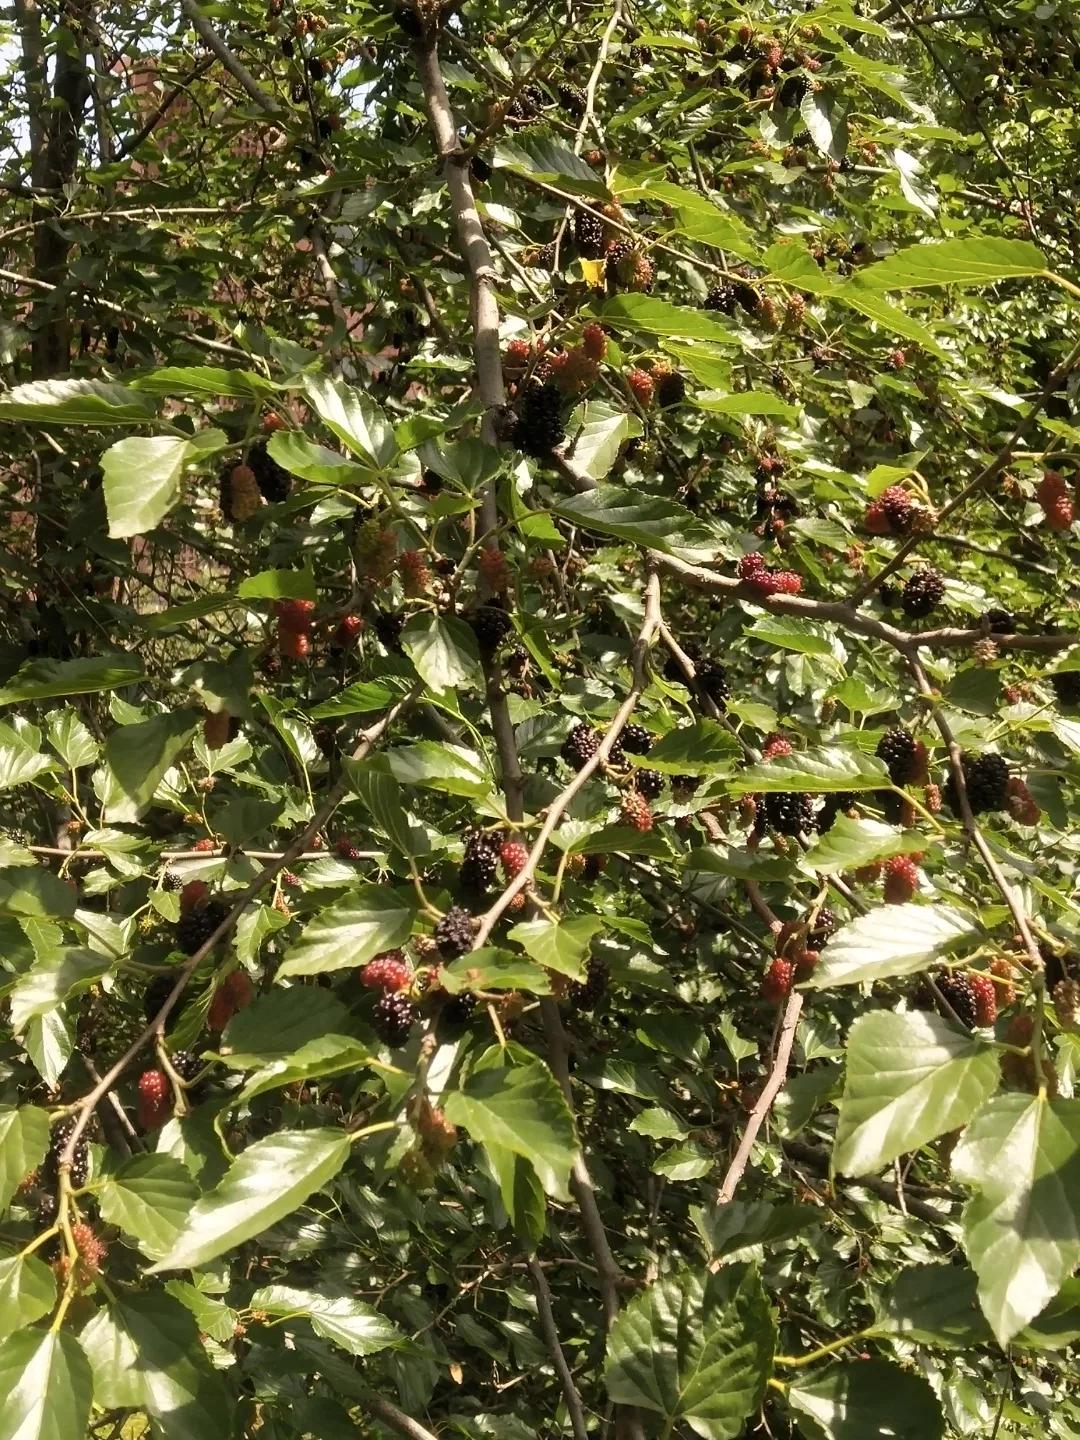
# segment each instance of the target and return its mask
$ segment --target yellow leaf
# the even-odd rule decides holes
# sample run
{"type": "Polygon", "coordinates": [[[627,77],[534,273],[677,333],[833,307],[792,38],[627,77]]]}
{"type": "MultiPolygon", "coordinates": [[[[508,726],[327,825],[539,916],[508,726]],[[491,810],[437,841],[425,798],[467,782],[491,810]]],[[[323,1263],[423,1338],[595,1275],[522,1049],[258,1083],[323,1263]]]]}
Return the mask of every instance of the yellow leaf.
{"type": "Polygon", "coordinates": [[[583,276],[587,284],[594,288],[601,288],[605,285],[606,267],[605,259],[591,260],[582,258],[579,262],[583,276]]]}

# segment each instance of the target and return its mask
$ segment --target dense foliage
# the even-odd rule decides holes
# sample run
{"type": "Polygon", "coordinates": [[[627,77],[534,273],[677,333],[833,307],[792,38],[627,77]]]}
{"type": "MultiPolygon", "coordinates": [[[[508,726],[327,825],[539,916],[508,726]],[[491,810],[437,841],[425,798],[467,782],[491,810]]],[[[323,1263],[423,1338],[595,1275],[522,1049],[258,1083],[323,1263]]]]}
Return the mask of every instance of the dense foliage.
{"type": "Polygon", "coordinates": [[[1080,960],[1076,949],[1080,676],[1076,607],[1076,147],[1080,44],[1066,3],[856,5],[544,7],[406,0],[390,6],[15,0],[0,100],[3,484],[0,497],[0,1438],[24,1440],[387,1440],[1057,1437],[1080,1437],[1074,1349],[1080,1334],[1080,960]]]}

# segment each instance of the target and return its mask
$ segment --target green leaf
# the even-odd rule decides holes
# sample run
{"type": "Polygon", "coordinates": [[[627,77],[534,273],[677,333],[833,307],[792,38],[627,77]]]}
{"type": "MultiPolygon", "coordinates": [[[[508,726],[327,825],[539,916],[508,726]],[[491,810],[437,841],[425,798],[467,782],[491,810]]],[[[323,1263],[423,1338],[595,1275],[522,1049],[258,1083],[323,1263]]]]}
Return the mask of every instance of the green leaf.
{"type": "Polygon", "coordinates": [[[604,928],[603,920],[597,915],[584,915],[561,921],[538,920],[525,922],[514,927],[507,938],[522,945],[526,952],[541,965],[577,980],[585,979],[585,967],[593,937],[604,928]]]}
{"type": "Polygon", "coordinates": [[[111,823],[135,822],[149,805],[162,778],[199,729],[200,719],[194,712],[181,709],[167,714],[157,715],[139,723],[117,727],[106,741],[104,756],[108,773],[103,801],[106,820],[111,823]]]}
{"type": "Polygon", "coordinates": [[[93,1389],[90,1365],[76,1338],[67,1331],[20,1330],[0,1345],[0,1440],[75,1440],[85,1434],[90,1412],[93,1389]]]}
{"type": "Polygon", "coordinates": [[[127,386],[87,379],[40,380],[18,386],[0,396],[0,422],[37,421],[49,425],[67,425],[84,424],[104,427],[128,423],[141,424],[152,418],[157,410],[153,402],[127,386]]]}
{"type": "Polygon", "coordinates": [[[970,1261],[979,1278],[979,1302],[999,1342],[1003,1346],[1040,1314],[1080,1263],[1080,1236],[1075,1199],[1080,1190],[1080,1101],[1010,1093],[993,1096],[973,1119],[953,1155],[953,1176],[978,1190],[964,1210],[964,1245],[970,1261]]]}
{"type": "Polygon", "coordinates": [[[1045,274],[1047,269],[1045,258],[1039,248],[1029,242],[990,236],[979,236],[933,243],[923,242],[906,247],[862,271],[860,277],[863,284],[885,291],[952,285],[982,286],[1005,279],[1045,274]]]}
{"type": "Polygon", "coordinates": [[[11,1198],[27,1175],[38,1167],[45,1156],[49,1143],[49,1120],[45,1111],[29,1106],[0,1108],[0,1214],[5,1210],[11,1198]]]}
{"type": "Polygon", "coordinates": [[[820,1213],[811,1206],[792,1204],[775,1205],[764,1201],[733,1201],[706,1212],[698,1210],[692,1212],[695,1225],[702,1236],[712,1258],[732,1257],[755,1246],[775,1245],[805,1232],[820,1223],[820,1213]]]}
{"type": "Polygon", "coordinates": [[[606,197],[608,191],[594,169],[566,146],[551,138],[543,137],[536,139],[527,139],[512,143],[503,139],[494,147],[493,166],[505,168],[533,179],[554,183],[581,193],[598,197],[606,197]]]}
{"type": "Polygon", "coordinates": [[[999,1084],[998,1054],[993,1045],[973,1033],[961,1032],[933,1013],[919,1011],[900,1014],[877,1010],[855,1020],[849,1035],[845,1086],[838,1116],[833,1162],[838,1171],[856,1176],[878,1171],[895,1158],[965,1124],[999,1084]]]}
{"type": "Polygon", "coordinates": [[[182,396],[194,398],[213,398],[229,396],[244,399],[259,398],[276,393],[277,387],[253,371],[242,369],[229,369],[210,366],[167,366],[132,379],[131,386],[136,391],[159,396],[182,396]]]}
{"type": "Polygon", "coordinates": [[[302,570],[286,570],[282,569],[262,571],[248,577],[238,587],[237,594],[240,599],[302,599],[314,601],[317,597],[315,579],[310,569],[306,568],[302,570]]]}
{"type": "Polygon", "coordinates": [[[420,676],[432,690],[439,692],[460,687],[477,688],[482,684],[483,678],[476,638],[472,628],[460,618],[434,615],[418,615],[411,620],[402,632],[401,644],[420,676]]]}
{"type": "Polygon", "coordinates": [[[374,768],[370,763],[345,761],[343,766],[353,792],[360,798],[391,842],[404,856],[415,859],[427,855],[431,848],[427,832],[423,826],[411,822],[400,800],[400,787],[390,775],[374,768]]]}
{"type": "Polygon", "coordinates": [[[306,438],[301,432],[288,430],[274,433],[267,446],[270,457],[292,474],[314,483],[329,485],[351,485],[358,486],[370,483],[371,475],[370,469],[306,438]]]}
{"type": "Polygon", "coordinates": [[[977,929],[976,921],[945,904],[923,905],[909,904],[903,907],[901,922],[896,907],[885,905],[857,918],[836,932],[823,949],[821,960],[806,984],[811,989],[822,989],[837,985],[869,983],[894,976],[918,973],[935,961],[969,941],[977,929]]]}
{"type": "Polygon", "coordinates": [[[277,972],[277,981],[292,975],[307,975],[361,966],[375,955],[403,944],[410,934],[418,906],[412,892],[379,885],[360,885],[335,904],[321,911],[305,928],[298,941],[290,948],[277,972]]]}
{"type": "Polygon", "coordinates": [[[66,707],[62,710],[52,712],[46,721],[46,729],[50,743],[68,766],[73,770],[96,763],[100,753],[99,745],[72,707],[66,707]]]}
{"type": "Polygon", "coordinates": [[[929,329],[913,317],[890,302],[877,290],[864,282],[862,275],[856,275],[845,283],[835,287],[831,294],[837,300],[877,323],[887,332],[915,342],[940,359],[947,360],[947,354],[937,342],[929,329]]]}
{"type": "Polygon", "coordinates": [[[386,683],[375,681],[361,681],[347,687],[337,695],[312,708],[309,713],[311,720],[332,719],[354,714],[370,714],[387,709],[402,692],[386,683]]]}
{"type": "Polygon", "coordinates": [[[840,814],[826,833],[814,837],[804,858],[820,874],[838,874],[893,855],[924,852],[927,847],[926,837],[914,831],[900,833],[893,827],[872,819],[862,818],[855,819],[840,814]]]}
{"type": "Polygon", "coordinates": [[[718,722],[710,719],[699,719],[679,728],[669,731],[655,743],[641,763],[664,773],[706,775],[729,770],[734,759],[742,754],[738,741],[733,734],[718,722]]]}
{"type": "Polygon", "coordinates": [[[114,539],[136,536],[154,529],[178,501],[183,468],[199,453],[187,439],[173,436],[127,437],[109,447],[100,458],[104,478],[104,493],[110,537],[114,539]]]}
{"type": "Polygon", "coordinates": [[[166,1254],[198,1196],[198,1190],[185,1167],[177,1160],[163,1154],[138,1154],[125,1161],[115,1172],[106,1176],[95,1192],[102,1218],[136,1240],[145,1254],[154,1259],[166,1254]]]}
{"type": "Polygon", "coordinates": [[[670,1435],[677,1420],[706,1440],[733,1440],[742,1433],[745,1420],[760,1406],[772,1361],[776,1331],[757,1271],[738,1273],[733,1269],[713,1276],[685,1270],[652,1286],[624,1307],[609,1335],[605,1376],[609,1395],[615,1402],[635,1406],[663,1417],[665,1435],[670,1435]]]}
{"type": "Polygon", "coordinates": [[[717,1159],[696,1142],[690,1142],[672,1147],[657,1158],[652,1165],[653,1172],[664,1176],[671,1182],[691,1181],[701,1179],[713,1169],[717,1159]]]}
{"type": "Polygon", "coordinates": [[[730,328],[704,311],[676,305],[640,294],[626,293],[609,299],[600,307],[598,315],[605,325],[617,330],[622,329],[637,331],[656,336],[703,340],[731,344],[736,339],[730,328]]]}
{"type": "Polygon", "coordinates": [[[479,798],[490,793],[493,787],[492,777],[476,753],[461,746],[422,740],[416,744],[394,747],[386,752],[386,759],[394,778],[402,784],[440,791],[446,794],[479,798]]]}
{"type": "Polygon", "coordinates": [[[353,453],[361,456],[379,468],[387,468],[395,458],[398,452],[393,430],[382,411],[364,392],[349,386],[342,380],[323,375],[311,375],[305,378],[304,393],[325,424],[353,453]]]}
{"type": "Polygon", "coordinates": [[[95,1401],[105,1408],[146,1410],[156,1422],[155,1431],[165,1440],[227,1440],[233,1432],[231,1398],[203,1348],[193,1314],[175,1297],[160,1290],[141,1294],[132,1294],[99,1310],[82,1331],[81,1340],[93,1370],[95,1401]]]}
{"type": "Polygon", "coordinates": [[[555,513],[587,529],[614,536],[629,543],[673,554],[700,558],[702,554],[712,555],[716,546],[699,521],[685,508],[659,495],[651,496],[613,486],[601,486],[595,490],[560,499],[553,506],[555,513]]]}
{"type": "Polygon", "coordinates": [[[311,1040],[289,1055],[274,1060],[251,1075],[237,1097],[236,1104],[245,1104],[257,1095],[273,1089],[303,1081],[357,1072],[366,1065],[376,1064],[367,1045],[345,1035],[325,1034],[311,1040]]]}
{"type": "Polygon", "coordinates": [[[331,1341],[352,1355],[366,1356],[404,1343],[404,1336],[392,1322],[369,1305],[348,1295],[327,1295],[315,1290],[304,1290],[281,1284],[262,1287],[250,1298],[249,1307],[278,1316],[299,1316],[309,1320],[316,1334],[331,1341]]]}
{"type": "Polygon", "coordinates": [[[20,866],[0,870],[0,913],[30,917],[72,918],[78,901],[75,891],[57,875],[43,868],[36,861],[33,868],[20,866]]]}
{"type": "Polygon", "coordinates": [[[232,1017],[223,1033],[220,1050],[229,1065],[237,1069],[258,1068],[272,1061],[292,1054],[310,1041],[322,1035],[343,1030],[346,1026],[346,1010],[341,1001],[333,994],[321,988],[304,986],[274,989],[257,996],[253,1002],[232,1017]]]}
{"type": "Polygon", "coordinates": [[[281,1131],[252,1144],[234,1160],[221,1182],[195,1204],[167,1253],[152,1268],[151,1273],[200,1266],[257,1235],[295,1210],[339,1172],[348,1157],[351,1142],[346,1134],[333,1129],[313,1129],[305,1131],[281,1131]]]}
{"type": "Polygon", "coordinates": [[[447,1095],[443,1107],[448,1120],[465,1128],[477,1142],[519,1155],[533,1167],[546,1194],[566,1200],[569,1172],[578,1148],[571,1114],[559,1087],[545,1064],[538,1060],[528,1064],[473,1071],[460,1090],[447,1095]]]}
{"type": "Polygon", "coordinates": [[[74,1027],[70,1024],[63,1010],[59,1008],[49,1013],[30,1020],[21,1041],[35,1067],[49,1087],[56,1087],[74,1048],[74,1027]]]}
{"type": "Polygon", "coordinates": [[[588,401],[573,412],[568,429],[573,438],[572,454],[575,467],[596,481],[603,479],[615,464],[622,446],[630,439],[642,434],[642,426],[636,416],[620,411],[602,401],[588,401]]]}
{"type": "Polygon", "coordinates": [[[37,1255],[18,1255],[0,1258],[0,1340],[24,1328],[51,1311],[56,1299],[56,1281],[52,1271],[37,1255]]]}
{"type": "Polygon", "coordinates": [[[751,636],[773,646],[791,650],[803,654],[816,656],[829,663],[832,669],[842,672],[842,666],[838,657],[835,637],[822,625],[782,615],[763,614],[758,617],[747,633],[751,636]]]}
{"type": "MultiPolygon", "coordinates": [[[[16,787],[43,773],[57,768],[55,761],[41,751],[18,731],[7,725],[1,725],[0,730],[0,790],[16,787]]],[[[40,733],[34,729],[33,733],[40,741],[40,733]]]]}
{"type": "Polygon", "coordinates": [[[440,970],[444,987],[452,994],[468,990],[478,991],[495,990],[527,990],[534,994],[545,995],[551,993],[551,985],[545,969],[520,956],[488,946],[460,957],[440,970]]]}
{"type": "Polygon", "coordinates": [[[145,673],[142,661],[135,657],[113,656],[97,658],[85,658],[62,661],[43,659],[30,662],[22,667],[0,691],[0,706],[53,697],[99,692],[138,682],[145,673]]]}
{"type": "Polygon", "coordinates": [[[833,1366],[818,1378],[792,1382],[787,1394],[788,1403],[799,1416],[800,1432],[809,1440],[940,1440],[944,1433],[944,1419],[939,1402],[929,1384],[919,1376],[883,1360],[859,1361],[833,1366]]]}
{"type": "Polygon", "coordinates": [[[943,1263],[908,1266],[896,1276],[882,1300],[880,1317],[873,1327],[874,1334],[898,1336],[918,1344],[937,1345],[949,1348],[963,1348],[990,1343],[992,1334],[978,1304],[976,1274],[966,1266],[943,1263]]]}
{"type": "Polygon", "coordinates": [[[693,402],[700,409],[716,414],[777,416],[790,421],[798,414],[798,407],[788,403],[777,396],[767,392],[745,391],[726,395],[705,393],[695,396],[693,402]]]}
{"type": "Polygon", "coordinates": [[[110,958],[89,949],[66,947],[48,953],[17,981],[10,996],[12,1030],[18,1034],[22,1033],[29,1021],[52,1010],[72,995],[84,991],[99,980],[112,967],[110,958]]]}
{"type": "Polygon", "coordinates": [[[824,793],[874,791],[890,784],[883,762],[856,749],[822,748],[816,750],[780,756],[764,764],[755,765],[737,773],[728,783],[728,788],[736,794],[770,792],[801,792],[824,793]]]}

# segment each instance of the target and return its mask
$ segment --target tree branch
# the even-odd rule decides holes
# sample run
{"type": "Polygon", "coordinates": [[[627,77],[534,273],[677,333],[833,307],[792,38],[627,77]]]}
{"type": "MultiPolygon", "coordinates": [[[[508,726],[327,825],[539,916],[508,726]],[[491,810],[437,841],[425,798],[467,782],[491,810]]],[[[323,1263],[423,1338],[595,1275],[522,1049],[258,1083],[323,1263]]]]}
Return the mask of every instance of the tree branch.
{"type": "Polygon", "coordinates": [[[583,1405],[561,1345],[554,1316],[550,1289],[545,1275],[535,1256],[531,1254],[526,1261],[535,1287],[541,1329],[562,1388],[575,1440],[589,1440],[583,1405]]]}
{"type": "Polygon", "coordinates": [[[374,1416],[389,1428],[406,1440],[439,1440],[436,1435],[413,1419],[391,1402],[379,1396],[367,1395],[360,1403],[374,1416]]]}

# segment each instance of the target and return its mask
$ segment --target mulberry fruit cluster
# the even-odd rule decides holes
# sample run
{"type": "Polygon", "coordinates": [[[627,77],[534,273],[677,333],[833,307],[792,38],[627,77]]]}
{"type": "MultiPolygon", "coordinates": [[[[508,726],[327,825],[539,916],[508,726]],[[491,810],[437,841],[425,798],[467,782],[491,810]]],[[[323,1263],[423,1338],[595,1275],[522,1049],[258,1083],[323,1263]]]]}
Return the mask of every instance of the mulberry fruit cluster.
{"type": "Polygon", "coordinates": [[[654,817],[646,797],[637,790],[624,792],[620,807],[620,822],[644,834],[651,831],[654,824],[654,817]]]}
{"type": "Polygon", "coordinates": [[[565,429],[562,418],[562,395],[557,385],[551,380],[540,383],[531,383],[525,386],[519,399],[513,439],[518,449],[535,458],[544,459],[565,437],[565,429]]]}
{"type": "MultiPolygon", "coordinates": [[[[69,1116],[60,1120],[51,1130],[49,1147],[42,1170],[42,1179],[46,1186],[52,1188],[58,1179],[60,1158],[77,1125],[76,1117],[69,1116]]],[[[89,1148],[85,1135],[78,1140],[73,1153],[70,1172],[70,1180],[73,1188],[78,1189],[86,1184],[89,1173],[89,1148]]]]}
{"type": "Polygon", "coordinates": [[[919,777],[919,743],[905,727],[897,726],[886,732],[879,740],[875,754],[884,762],[893,785],[902,786],[915,782],[919,777]]]}
{"type": "Polygon", "coordinates": [[[814,827],[814,807],[810,795],[800,792],[770,792],[763,796],[758,807],[756,820],[759,830],[769,830],[784,836],[795,837],[811,831],[814,827]]]}
{"type": "Polygon", "coordinates": [[[648,755],[652,745],[652,736],[644,726],[631,722],[624,726],[618,737],[619,744],[625,753],[637,755],[648,755]]]}
{"type": "Polygon", "coordinates": [[[651,262],[631,240],[625,239],[611,243],[606,254],[606,273],[609,283],[616,289],[647,294],[652,288],[654,277],[654,268],[651,262]]]}
{"type": "Polygon", "coordinates": [[[792,571],[781,571],[768,568],[763,556],[756,552],[751,552],[740,559],[738,566],[738,578],[758,595],[764,597],[780,594],[794,596],[801,592],[802,578],[792,571]]]}
{"type": "Polygon", "coordinates": [[[779,1004],[790,994],[795,976],[795,968],[791,961],[783,958],[776,958],[771,963],[762,981],[761,991],[763,999],[772,1004],[779,1004]]]}
{"type": "Polygon", "coordinates": [[[1048,527],[1055,531],[1063,531],[1070,528],[1075,518],[1075,506],[1064,478],[1058,472],[1046,471],[1043,476],[1036,490],[1036,499],[1044,514],[1048,527]]]}
{"type": "Polygon", "coordinates": [[[605,226],[600,217],[592,212],[578,209],[575,213],[573,224],[573,233],[575,245],[580,256],[586,259],[599,259],[604,255],[605,245],[605,226]]]}
{"type": "Polygon", "coordinates": [[[372,1011],[372,1024],[380,1040],[390,1048],[398,1048],[406,1044],[418,1014],[416,1007],[401,993],[384,992],[376,1001],[372,1011]]]}
{"type": "Polygon", "coordinates": [[[251,518],[261,506],[262,499],[254,471],[247,465],[241,464],[225,468],[221,476],[219,490],[219,501],[222,512],[228,519],[238,522],[243,522],[251,518]]]}
{"type": "Polygon", "coordinates": [[[570,731],[560,751],[562,758],[575,769],[580,770],[596,754],[602,739],[600,733],[583,722],[577,722],[570,731]]]}
{"type": "Polygon", "coordinates": [[[528,861],[529,851],[521,841],[505,840],[499,850],[499,858],[507,881],[513,880],[524,868],[528,861]]]}
{"type": "Polygon", "coordinates": [[[906,535],[916,528],[924,512],[901,486],[891,486],[875,501],[868,505],[864,517],[864,525],[871,533],[881,535],[906,535]]]}
{"type": "Polygon", "coordinates": [[[979,1023],[979,1002],[971,981],[967,977],[953,973],[948,973],[937,977],[936,984],[939,992],[962,1025],[968,1029],[974,1029],[979,1023]]]}
{"type": "Polygon", "coordinates": [[[311,645],[310,634],[315,607],[311,600],[279,600],[275,606],[278,647],[281,658],[296,660],[306,659],[310,654],[311,645]]]}
{"type": "Polygon", "coordinates": [[[568,987],[567,1000],[574,1010],[591,1011],[606,997],[609,981],[609,968],[601,957],[593,956],[588,961],[585,981],[574,982],[568,987]]]}
{"type": "Polygon", "coordinates": [[[465,844],[463,860],[459,872],[459,883],[463,891],[471,895],[482,896],[492,887],[496,879],[499,856],[498,841],[487,835],[479,833],[469,836],[465,844]]]}
{"type": "Polygon", "coordinates": [[[900,598],[900,604],[905,614],[913,618],[919,618],[927,616],[939,605],[945,594],[945,585],[940,573],[929,567],[920,567],[910,575],[904,585],[900,598]]]}
{"type": "Polygon", "coordinates": [[[919,874],[914,857],[910,855],[897,855],[889,858],[885,864],[883,874],[883,897],[886,904],[902,904],[911,900],[917,891],[919,874]]]}
{"type": "Polygon", "coordinates": [[[250,447],[247,459],[247,465],[253,473],[257,487],[264,499],[271,503],[280,503],[287,499],[291,491],[291,478],[288,472],[269,455],[266,440],[260,440],[250,447]]]}
{"type": "Polygon", "coordinates": [[[451,960],[467,953],[472,949],[473,939],[473,919],[471,913],[463,907],[455,906],[448,911],[435,926],[434,938],[440,954],[446,959],[451,960]]]}
{"type": "Polygon", "coordinates": [[[476,606],[469,614],[467,618],[476,638],[481,654],[489,656],[494,654],[513,628],[511,618],[501,604],[493,603],[484,603],[476,606]]]}
{"type": "MultiPolygon", "coordinates": [[[[964,755],[960,758],[969,805],[973,815],[1008,809],[1009,774],[1007,762],[997,754],[985,753],[977,756],[964,755]]],[[[944,789],[944,798],[955,815],[962,814],[955,779],[950,771],[944,789]]]]}
{"type": "Polygon", "coordinates": [[[655,800],[662,794],[665,784],[665,777],[661,772],[643,767],[633,770],[631,781],[634,790],[647,800],[655,800]]]}
{"type": "Polygon", "coordinates": [[[395,993],[408,987],[412,979],[412,970],[401,950],[397,949],[377,955],[363,967],[360,973],[360,980],[365,987],[376,989],[389,993],[395,993]]]}
{"type": "Polygon", "coordinates": [[[228,914],[225,906],[220,901],[212,900],[207,902],[201,907],[182,914],[176,926],[175,937],[177,946],[184,954],[193,955],[206,943],[228,914]]]}

